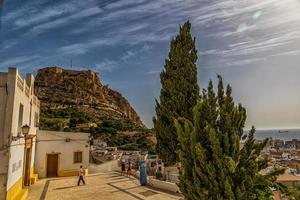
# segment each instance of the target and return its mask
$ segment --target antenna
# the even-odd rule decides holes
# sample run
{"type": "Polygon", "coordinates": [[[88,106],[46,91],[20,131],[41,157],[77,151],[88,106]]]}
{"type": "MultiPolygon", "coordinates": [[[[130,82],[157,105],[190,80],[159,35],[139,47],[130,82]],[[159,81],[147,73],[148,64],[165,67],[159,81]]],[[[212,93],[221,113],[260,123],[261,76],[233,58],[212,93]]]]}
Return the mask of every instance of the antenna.
{"type": "Polygon", "coordinates": [[[72,69],[73,66],[72,59],[71,58],[70,65],[72,69]]]}

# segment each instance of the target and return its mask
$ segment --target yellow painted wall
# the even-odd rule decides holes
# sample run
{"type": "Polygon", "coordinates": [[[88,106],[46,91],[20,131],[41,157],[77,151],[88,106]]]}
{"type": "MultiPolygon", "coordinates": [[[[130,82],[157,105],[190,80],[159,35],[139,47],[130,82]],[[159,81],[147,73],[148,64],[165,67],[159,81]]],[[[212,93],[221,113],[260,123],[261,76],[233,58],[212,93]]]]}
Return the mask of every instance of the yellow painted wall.
{"type": "MultiPolygon", "coordinates": [[[[20,177],[17,182],[10,188],[7,191],[6,199],[9,200],[23,200],[27,199],[28,194],[28,190],[27,188],[23,188],[23,177],[20,177]]],[[[34,170],[33,165],[30,170],[30,174],[31,184],[34,184],[37,180],[37,174],[34,174],[34,170]]]]}
{"type": "MultiPolygon", "coordinates": [[[[78,170],[63,170],[65,171],[60,171],[58,172],[58,176],[63,177],[74,176],[78,176],[78,170]]],[[[88,175],[88,169],[85,169],[84,172],[85,175],[88,175]]]]}
{"type": "Polygon", "coordinates": [[[58,172],[58,176],[62,177],[73,176],[78,176],[78,171],[76,170],[67,170],[65,171],[60,171],[58,172]]]}
{"type": "Polygon", "coordinates": [[[38,175],[34,173],[34,168],[35,167],[31,166],[30,173],[30,183],[33,184],[38,180],[38,175]]]}
{"type": "Polygon", "coordinates": [[[17,182],[10,188],[8,189],[6,199],[9,200],[25,200],[27,198],[28,194],[28,189],[22,187],[23,177],[22,177],[20,178],[19,178],[17,182]]]}

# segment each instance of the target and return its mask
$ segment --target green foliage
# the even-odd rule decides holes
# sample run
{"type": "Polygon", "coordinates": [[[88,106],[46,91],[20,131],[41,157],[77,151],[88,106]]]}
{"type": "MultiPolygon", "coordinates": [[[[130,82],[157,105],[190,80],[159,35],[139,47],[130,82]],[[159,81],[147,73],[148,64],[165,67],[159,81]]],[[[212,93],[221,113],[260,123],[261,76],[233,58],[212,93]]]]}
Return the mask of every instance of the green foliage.
{"type": "Polygon", "coordinates": [[[69,121],[69,128],[73,129],[76,128],[77,124],[88,123],[89,121],[86,117],[82,116],[78,117],[80,118],[71,118],[69,121]]]}
{"type": "Polygon", "coordinates": [[[75,118],[71,118],[69,122],[69,127],[71,128],[75,128],[77,126],[78,120],[75,118]]]}
{"type": "Polygon", "coordinates": [[[97,123],[97,127],[90,127],[90,133],[97,137],[102,137],[111,146],[116,146],[121,147],[125,150],[146,150],[152,153],[155,153],[155,149],[152,145],[148,143],[146,135],[149,135],[149,129],[140,127],[132,122],[131,120],[120,120],[104,118],[98,119],[97,118],[93,119],[79,112],[78,111],[76,106],[70,106],[66,108],[56,109],[52,109],[44,108],[41,112],[41,118],[40,123],[41,129],[59,131],[73,132],[80,131],[86,131],[85,129],[81,129],[77,128],[77,125],[92,122],[97,123]],[[119,131],[127,132],[136,131],[141,134],[135,134],[134,136],[118,134],[119,131]]]}
{"type": "Polygon", "coordinates": [[[120,148],[118,149],[126,150],[135,151],[139,151],[140,149],[137,144],[126,144],[124,145],[120,148]]]}
{"type": "Polygon", "coordinates": [[[211,199],[214,200],[239,200],[244,199],[248,200],[271,199],[272,192],[270,187],[274,187],[280,189],[285,189],[282,185],[276,183],[277,176],[285,171],[282,169],[277,169],[270,173],[265,175],[258,174],[260,171],[268,166],[267,160],[260,158],[260,153],[267,143],[267,140],[261,143],[256,143],[254,137],[255,129],[253,127],[247,137],[244,147],[240,150],[240,143],[246,118],[246,110],[240,105],[234,105],[231,88],[229,84],[224,92],[222,78],[219,76],[218,92],[215,94],[212,81],[210,81],[208,88],[204,90],[201,98],[193,110],[193,120],[182,118],[175,120],[175,124],[180,144],[179,156],[182,167],[180,173],[180,189],[187,200],[211,199]]]}
{"type": "Polygon", "coordinates": [[[110,119],[103,119],[97,124],[98,126],[99,127],[91,128],[91,133],[94,134],[102,134],[104,133],[115,134],[119,131],[142,131],[140,132],[148,131],[148,129],[142,129],[130,121],[131,120],[125,121],[121,121],[110,119]]]}
{"type": "Polygon", "coordinates": [[[85,116],[80,116],[78,119],[78,123],[88,123],[89,122],[89,118],[88,120],[85,116]]]}
{"type": "Polygon", "coordinates": [[[287,193],[290,198],[294,200],[296,200],[300,199],[300,185],[292,185],[288,187],[288,191],[287,193]]]}
{"type": "Polygon", "coordinates": [[[195,45],[195,39],[191,35],[191,24],[187,21],[180,29],[179,33],[171,42],[169,55],[165,62],[164,70],[160,74],[161,83],[160,102],[156,101],[156,118],[153,119],[154,123],[154,129],[156,134],[157,142],[156,150],[161,159],[163,160],[166,165],[171,165],[177,162],[177,151],[179,147],[179,143],[177,137],[176,130],[174,126],[174,119],[180,117],[184,117],[187,119],[192,120],[192,109],[196,104],[199,93],[199,88],[197,82],[197,69],[196,65],[197,59],[197,51],[195,45]]]}
{"type": "Polygon", "coordinates": [[[124,150],[140,150],[147,151],[150,153],[151,153],[155,154],[155,150],[154,146],[149,143],[147,139],[147,135],[149,135],[149,133],[140,133],[132,135],[114,134],[109,134],[107,135],[108,139],[108,145],[111,146],[116,146],[124,150]]]}
{"type": "Polygon", "coordinates": [[[86,123],[90,121],[92,121],[89,117],[79,112],[78,111],[76,106],[70,106],[70,107],[59,109],[55,109],[43,108],[41,111],[41,117],[44,118],[63,118],[67,119],[71,118],[75,118],[81,121],[81,122],[78,123],[86,123]]]}
{"type": "Polygon", "coordinates": [[[64,122],[61,120],[57,119],[53,119],[41,118],[40,121],[40,129],[42,130],[46,130],[63,131],[64,129],[64,122]]]}
{"type": "Polygon", "coordinates": [[[72,109],[73,108],[59,109],[56,110],[52,109],[47,109],[45,108],[41,110],[41,117],[50,118],[68,118],[72,117],[73,113],[74,113],[72,109]]]}

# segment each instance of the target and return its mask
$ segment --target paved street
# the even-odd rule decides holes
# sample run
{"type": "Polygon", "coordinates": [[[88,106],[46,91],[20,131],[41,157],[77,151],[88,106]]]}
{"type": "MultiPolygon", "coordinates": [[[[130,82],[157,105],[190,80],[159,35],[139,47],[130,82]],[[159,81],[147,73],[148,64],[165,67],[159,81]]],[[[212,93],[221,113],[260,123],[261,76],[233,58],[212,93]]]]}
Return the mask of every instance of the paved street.
{"type": "Polygon", "coordinates": [[[162,200],[177,200],[181,199],[181,195],[175,194],[167,193],[150,188],[146,187],[140,186],[138,182],[135,178],[130,178],[122,176],[118,173],[109,173],[105,174],[89,175],[86,179],[86,185],[77,186],[77,177],[58,178],[48,179],[44,179],[40,180],[35,184],[30,187],[29,194],[29,200],[74,200],[78,199],[82,200],[86,199],[97,200],[162,200]]]}

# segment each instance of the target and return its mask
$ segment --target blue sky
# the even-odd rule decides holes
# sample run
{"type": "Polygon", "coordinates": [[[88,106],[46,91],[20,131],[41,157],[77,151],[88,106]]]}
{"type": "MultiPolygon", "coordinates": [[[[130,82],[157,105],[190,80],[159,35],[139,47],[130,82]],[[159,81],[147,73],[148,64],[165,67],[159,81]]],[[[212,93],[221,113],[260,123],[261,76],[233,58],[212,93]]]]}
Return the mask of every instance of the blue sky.
{"type": "Polygon", "coordinates": [[[247,108],[248,114],[247,126],[255,125],[259,128],[271,128],[300,127],[300,4],[300,0],[171,0],[86,0],[82,1],[70,0],[4,0],[1,10],[0,49],[0,71],[6,71],[7,67],[12,66],[18,67],[22,73],[31,72],[35,73],[38,68],[55,65],[69,67],[72,58],[74,68],[95,70],[100,72],[102,82],[119,91],[128,99],[148,127],[152,127],[152,118],[154,114],[154,99],[158,98],[160,89],[159,74],[163,67],[165,59],[168,53],[170,40],[178,31],[178,26],[187,20],[191,21],[193,28],[193,34],[196,38],[199,56],[198,67],[198,74],[200,86],[205,87],[209,79],[216,79],[216,73],[221,74],[226,83],[230,83],[233,87],[234,96],[236,101],[241,103],[247,108]]]}

